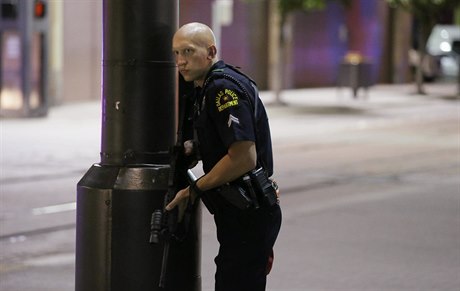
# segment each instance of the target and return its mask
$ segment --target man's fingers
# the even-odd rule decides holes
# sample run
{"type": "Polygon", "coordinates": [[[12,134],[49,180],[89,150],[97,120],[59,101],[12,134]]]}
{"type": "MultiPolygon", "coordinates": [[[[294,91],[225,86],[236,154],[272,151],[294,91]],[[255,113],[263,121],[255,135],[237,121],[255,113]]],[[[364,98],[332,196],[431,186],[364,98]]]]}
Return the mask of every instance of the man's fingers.
{"type": "Polygon", "coordinates": [[[179,202],[178,199],[177,194],[176,197],[164,208],[168,211],[169,211],[175,208],[179,202]]]}
{"type": "Polygon", "coordinates": [[[194,149],[193,141],[192,140],[188,140],[184,142],[184,154],[187,156],[191,155],[193,153],[194,149]]]}
{"type": "Polygon", "coordinates": [[[165,210],[170,211],[172,210],[176,207],[178,207],[178,222],[181,222],[188,202],[188,199],[177,199],[177,195],[176,198],[168,204],[165,208],[165,210]]]}
{"type": "Polygon", "coordinates": [[[187,204],[188,199],[184,199],[186,200],[182,200],[178,205],[178,222],[181,222],[183,218],[187,204]]]}
{"type": "Polygon", "coordinates": [[[169,211],[173,209],[183,200],[187,198],[188,198],[188,192],[189,194],[188,188],[185,188],[177,193],[173,200],[165,207],[165,210],[169,211]]]}

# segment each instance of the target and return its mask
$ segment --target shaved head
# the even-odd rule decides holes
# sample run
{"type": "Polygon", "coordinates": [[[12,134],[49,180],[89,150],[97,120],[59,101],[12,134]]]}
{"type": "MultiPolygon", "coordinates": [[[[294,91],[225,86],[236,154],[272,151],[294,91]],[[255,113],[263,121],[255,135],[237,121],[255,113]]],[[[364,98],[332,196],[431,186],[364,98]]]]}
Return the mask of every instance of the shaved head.
{"type": "Polygon", "coordinates": [[[184,25],[176,32],[175,37],[177,36],[184,37],[188,39],[197,45],[203,47],[208,47],[216,44],[216,40],[213,31],[206,25],[198,22],[189,23],[184,25]]]}
{"type": "Polygon", "coordinates": [[[209,71],[213,64],[217,62],[217,52],[215,36],[212,30],[207,25],[200,23],[194,22],[183,25],[174,35],[173,40],[173,51],[179,71],[186,81],[194,81],[196,85],[201,86],[203,83],[207,73],[209,71]]]}

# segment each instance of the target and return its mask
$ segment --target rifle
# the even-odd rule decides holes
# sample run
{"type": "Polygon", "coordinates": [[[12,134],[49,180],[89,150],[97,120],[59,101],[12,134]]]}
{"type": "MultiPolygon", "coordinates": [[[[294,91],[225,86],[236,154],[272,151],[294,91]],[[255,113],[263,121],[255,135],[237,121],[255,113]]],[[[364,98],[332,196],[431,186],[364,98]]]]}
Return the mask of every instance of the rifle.
{"type": "Polygon", "coordinates": [[[185,175],[188,168],[187,162],[184,156],[183,140],[184,122],[186,114],[186,93],[193,89],[193,83],[186,83],[180,75],[179,90],[179,96],[184,96],[183,100],[179,100],[179,122],[177,132],[176,144],[169,150],[171,155],[168,181],[168,189],[164,199],[164,203],[163,208],[154,210],[151,216],[151,226],[149,243],[159,244],[163,237],[164,244],[162,262],[159,283],[159,288],[165,288],[166,284],[166,274],[168,265],[170,246],[172,240],[181,241],[186,237],[190,221],[191,209],[190,203],[184,214],[184,218],[180,226],[178,222],[178,207],[170,211],[164,211],[165,207],[173,200],[176,194],[186,183],[185,175]]]}

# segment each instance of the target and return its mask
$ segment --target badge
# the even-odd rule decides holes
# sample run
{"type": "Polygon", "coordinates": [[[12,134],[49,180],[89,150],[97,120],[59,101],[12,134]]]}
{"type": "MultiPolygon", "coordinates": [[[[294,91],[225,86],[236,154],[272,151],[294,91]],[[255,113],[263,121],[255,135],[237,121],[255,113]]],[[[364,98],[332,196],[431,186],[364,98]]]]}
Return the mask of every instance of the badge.
{"type": "Polygon", "coordinates": [[[215,99],[216,106],[219,112],[221,112],[226,109],[230,107],[237,106],[238,104],[238,97],[236,93],[232,90],[228,89],[224,89],[224,90],[219,91],[215,99]]]}

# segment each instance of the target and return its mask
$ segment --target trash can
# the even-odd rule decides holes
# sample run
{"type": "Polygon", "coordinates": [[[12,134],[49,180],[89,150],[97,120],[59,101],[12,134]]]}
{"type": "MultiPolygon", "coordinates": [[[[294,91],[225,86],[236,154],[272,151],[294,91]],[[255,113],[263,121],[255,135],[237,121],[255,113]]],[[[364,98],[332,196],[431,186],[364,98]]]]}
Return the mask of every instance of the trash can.
{"type": "Polygon", "coordinates": [[[344,86],[352,88],[353,97],[357,98],[359,88],[363,88],[367,93],[368,88],[372,85],[372,63],[364,58],[361,54],[354,52],[349,52],[344,58],[339,67],[338,84],[339,89],[344,86]]]}

